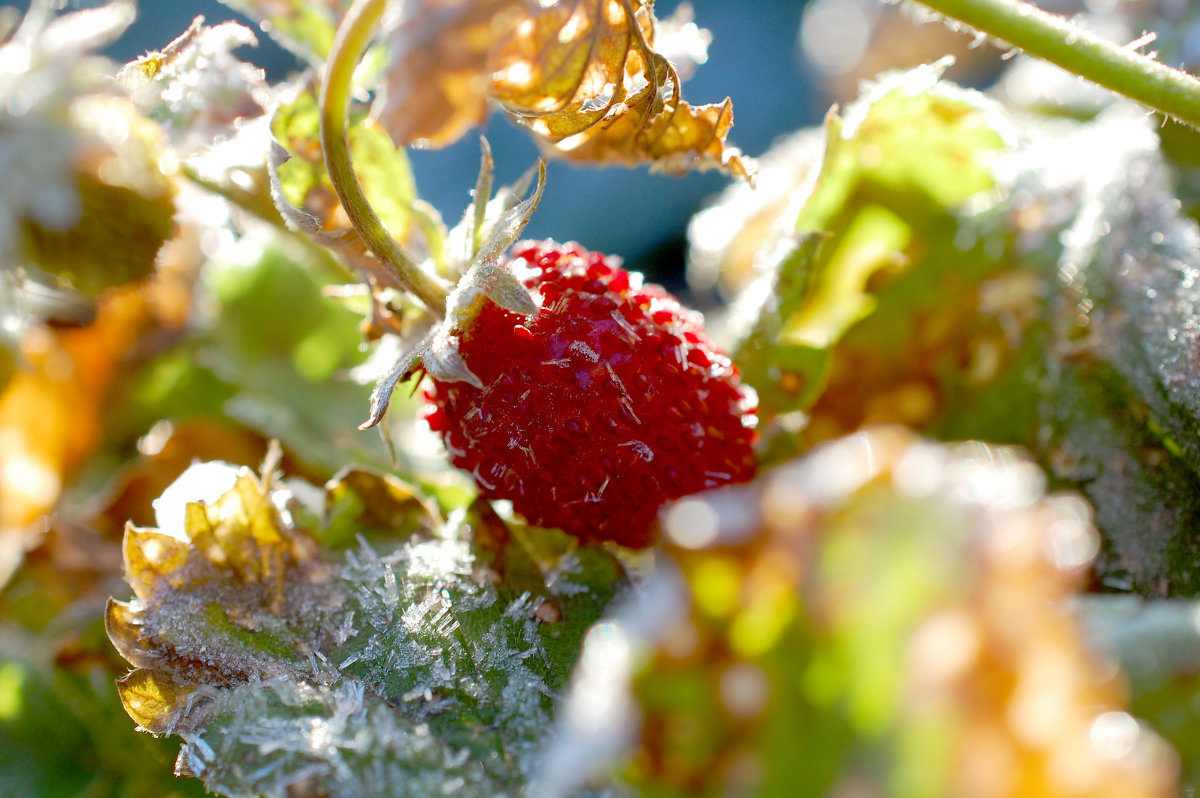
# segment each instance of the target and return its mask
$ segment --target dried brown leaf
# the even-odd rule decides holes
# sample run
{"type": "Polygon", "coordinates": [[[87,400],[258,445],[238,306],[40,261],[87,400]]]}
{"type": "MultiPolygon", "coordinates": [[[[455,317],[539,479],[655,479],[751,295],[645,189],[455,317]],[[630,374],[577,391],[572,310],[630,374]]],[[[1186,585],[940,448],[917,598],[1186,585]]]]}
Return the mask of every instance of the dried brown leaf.
{"type": "Polygon", "coordinates": [[[520,22],[531,15],[536,4],[523,0],[416,0],[403,4],[390,29],[391,60],[385,77],[386,93],[382,121],[398,143],[422,146],[445,146],[459,139],[466,130],[480,123],[486,115],[489,92],[489,55],[520,22]]]}
{"type": "Polygon", "coordinates": [[[455,141],[469,127],[482,122],[490,98],[563,158],[604,164],[645,165],[673,173],[719,167],[734,175],[749,179],[754,165],[724,143],[733,121],[729,101],[716,105],[692,106],[681,100],[677,69],[654,48],[658,24],[648,0],[580,0],[547,4],[530,0],[424,0],[406,5],[391,29],[392,62],[386,74],[387,94],[382,119],[399,142],[438,147],[455,141]]]}
{"type": "Polygon", "coordinates": [[[684,101],[659,113],[642,126],[628,124],[628,116],[618,117],[611,126],[602,124],[577,137],[578,145],[573,140],[565,141],[560,149],[571,147],[563,154],[570,159],[603,163],[632,165],[648,161],[655,170],[675,174],[717,167],[743,179],[752,180],[756,170],[753,162],[741,156],[739,150],[727,146],[725,140],[733,124],[732,103],[727,99],[724,103],[694,106],[684,101]]]}

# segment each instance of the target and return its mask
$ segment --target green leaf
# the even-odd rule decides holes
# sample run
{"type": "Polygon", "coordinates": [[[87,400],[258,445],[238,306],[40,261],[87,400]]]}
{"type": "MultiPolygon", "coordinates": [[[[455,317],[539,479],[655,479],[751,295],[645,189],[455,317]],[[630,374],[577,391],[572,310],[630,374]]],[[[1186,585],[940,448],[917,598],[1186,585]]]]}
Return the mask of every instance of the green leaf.
{"type": "Polygon", "coordinates": [[[1200,523],[1200,479],[1188,464],[1166,446],[1152,423],[1149,408],[1109,363],[1097,362],[1085,354],[1066,361],[1053,382],[1053,392],[1042,405],[1049,432],[1042,453],[1058,486],[1081,491],[1094,506],[1098,525],[1104,533],[1104,548],[1096,566],[1097,580],[1106,588],[1155,596],[1200,594],[1200,575],[1195,567],[1200,558],[1200,543],[1193,532],[1200,523]]]}
{"type": "MultiPolygon", "coordinates": [[[[109,423],[137,435],[161,418],[233,420],[282,443],[287,451],[323,476],[331,476],[352,459],[382,468],[391,462],[378,436],[356,431],[371,390],[350,380],[346,372],[362,364],[360,315],[322,293],[329,278],[323,263],[297,259],[309,252],[272,239],[246,262],[213,263],[208,273],[214,314],[210,324],[195,328],[190,337],[152,362],[135,377],[130,402],[109,423]]],[[[401,412],[412,405],[400,402],[401,412]]]]}
{"type": "Polygon", "coordinates": [[[261,0],[221,0],[225,4],[259,21],[263,30],[297,55],[315,65],[319,64],[329,55],[338,23],[351,4],[350,0],[261,0]]]}
{"type": "MultiPolygon", "coordinates": [[[[841,115],[827,119],[825,155],[817,173],[795,190],[802,203],[794,226],[795,238],[768,276],[749,290],[741,312],[755,316],[734,357],[759,396],[766,437],[790,437],[788,413],[804,412],[799,446],[875,423],[901,423],[935,432],[1011,442],[1028,442],[1034,426],[1034,394],[1018,375],[1040,343],[1035,328],[1046,279],[1040,271],[1013,263],[1007,211],[993,170],[998,157],[1010,144],[1012,125],[996,105],[977,94],[940,81],[937,65],[884,77],[841,115]],[[996,386],[1017,390],[1002,407],[988,401],[996,386]]],[[[789,447],[772,443],[781,454],[789,447]]]]}
{"type": "MultiPolygon", "coordinates": [[[[279,105],[272,122],[272,132],[276,139],[293,157],[278,166],[277,174],[284,196],[292,206],[309,209],[328,225],[337,205],[336,193],[326,171],[320,143],[320,111],[313,93],[305,90],[290,102],[279,105]]],[[[362,115],[351,121],[349,136],[355,171],[372,206],[389,231],[401,240],[406,238],[412,221],[416,190],[414,179],[404,150],[396,147],[384,129],[362,115]]],[[[335,219],[335,226],[345,225],[335,219]]]]}
{"type": "Polygon", "coordinates": [[[85,733],[52,689],[28,663],[6,658],[0,661],[0,789],[9,794],[44,795],[67,795],[82,792],[90,780],[88,771],[97,767],[96,758],[85,733]]]}
{"type": "Polygon", "coordinates": [[[587,632],[627,582],[625,568],[613,554],[603,548],[579,545],[578,541],[561,531],[525,526],[516,522],[506,523],[481,499],[472,506],[476,529],[472,542],[478,563],[487,569],[500,597],[510,601],[531,601],[540,622],[541,639],[549,666],[544,675],[552,690],[560,690],[564,685],[587,632]]]}

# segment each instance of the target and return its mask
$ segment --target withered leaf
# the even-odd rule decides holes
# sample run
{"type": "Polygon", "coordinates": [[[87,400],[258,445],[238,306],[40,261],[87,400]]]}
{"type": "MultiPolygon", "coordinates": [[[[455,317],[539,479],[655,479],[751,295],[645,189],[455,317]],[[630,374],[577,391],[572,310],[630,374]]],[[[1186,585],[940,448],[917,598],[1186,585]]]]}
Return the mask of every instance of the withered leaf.
{"type": "Polygon", "coordinates": [[[117,650],[136,670],[118,683],[120,697],[129,715],[142,727],[156,733],[185,733],[207,722],[211,702],[196,700],[239,680],[266,679],[308,668],[307,654],[327,644],[336,634],[332,620],[344,598],[329,586],[329,566],[318,557],[315,540],[277,509],[269,480],[273,466],[269,457],[261,481],[245,469],[218,462],[193,465],[154,505],[160,529],[144,529],[127,524],[124,543],[126,577],[137,597],[127,602],[109,599],[104,613],[105,632],[117,650]],[[213,488],[225,476],[233,477],[232,486],[212,498],[213,488]]]}
{"type": "Polygon", "coordinates": [[[654,170],[673,174],[718,167],[741,179],[752,180],[755,173],[754,164],[741,156],[739,151],[726,145],[725,140],[733,124],[732,103],[727,99],[724,103],[693,106],[683,101],[656,114],[641,126],[627,114],[599,124],[594,128],[562,143],[560,150],[569,146],[565,156],[575,160],[632,165],[647,160],[654,170]]]}
{"type": "Polygon", "coordinates": [[[512,31],[533,13],[537,4],[524,0],[416,0],[404,3],[401,11],[393,20],[389,38],[391,57],[385,76],[386,91],[382,120],[398,143],[425,146],[445,146],[457,140],[467,129],[480,123],[486,115],[489,92],[489,56],[512,31]]]}
{"type": "Polygon", "coordinates": [[[548,3],[531,0],[425,0],[406,4],[390,30],[392,58],[385,75],[387,90],[382,119],[397,141],[425,146],[446,146],[485,118],[488,99],[494,100],[520,124],[530,129],[556,156],[602,164],[647,165],[675,174],[694,169],[718,168],[747,179],[753,175],[753,164],[724,142],[733,121],[729,102],[694,107],[682,101],[677,70],[654,46],[658,27],[651,2],[644,0],[582,0],[548,3]]]}

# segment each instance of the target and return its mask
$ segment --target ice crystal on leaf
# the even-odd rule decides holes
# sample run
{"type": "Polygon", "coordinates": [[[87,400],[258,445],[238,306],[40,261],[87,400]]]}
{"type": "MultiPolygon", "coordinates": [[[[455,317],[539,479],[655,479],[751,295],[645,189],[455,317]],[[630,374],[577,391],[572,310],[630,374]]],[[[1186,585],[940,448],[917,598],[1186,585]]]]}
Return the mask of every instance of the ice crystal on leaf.
{"type": "Polygon", "coordinates": [[[1200,513],[1200,400],[1196,389],[1200,384],[1200,328],[1196,322],[1200,306],[1200,228],[1170,191],[1170,172],[1156,136],[1157,125],[1129,103],[1114,103],[1090,124],[1066,127],[1059,138],[1027,153],[1020,188],[1036,199],[1029,206],[1046,208],[1045,220],[1024,243],[1028,246],[1047,236],[1063,243],[1054,267],[1061,287],[1053,329],[1055,350],[1068,353],[1050,373],[1043,409],[1048,435],[1043,438],[1052,476],[1083,492],[1095,505],[1097,521],[1107,535],[1099,569],[1106,585],[1158,595],[1200,595],[1200,580],[1193,569],[1200,551],[1194,532],[1200,513]],[[1078,206],[1073,218],[1058,217],[1065,196],[1078,206]],[[1093,164],[1102,152],[1104,165],[1071,171],[1068,165],[1093,164]]]}
{"type": "Polygon", "coordinates": [[[422,518],[406,535],[365,533],[338,556],[320,552],[316,539],[290,522],[288,491],[222,464],[195,465],[157,505],[165,530],[126,530],[126,573],[137,597],[129,603],[111,601],[106,620],[110,638],[136,669],[119,684],[127,712],[143,728],[184,738],[176,771],[201,778],[210,789],[225,795],[431,795],[452,784],[456,795],[492,795],[514,793],[532,778],[553,712],[553,696],[564,684],[584,630],[598,615],[620,579],[621,569],[603,552],[576,555],[561,537],[523,530],[517,538],[496,532],[497,519],[459,510],[444,522],[387,478],[351,470],[329,485],[330,508],[345,508],[351,495],[375,497],[375,507],[358,504],[363,531],[385,519],[422,518]],[[574,572],[581,588],[564,597],[555,622],[544,621],[538,607],[559,592],[543,577],[527,579],[529,557],[537,574],[574,572]],[[209,500],[184,503],[184,536],[170,532],[183,496],[209,500]]]}

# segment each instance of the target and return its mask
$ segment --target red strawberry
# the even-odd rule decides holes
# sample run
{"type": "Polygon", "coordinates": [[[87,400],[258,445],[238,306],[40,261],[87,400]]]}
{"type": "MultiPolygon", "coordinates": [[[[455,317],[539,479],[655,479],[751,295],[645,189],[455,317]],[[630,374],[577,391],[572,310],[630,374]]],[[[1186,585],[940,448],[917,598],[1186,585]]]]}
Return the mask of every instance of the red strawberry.
{"type": "Polygon", "coordinates": [[[518,244],[508,265],[531,293],[540,310],[528,318],[488,302],[461,339],[458,353],[483,385],[433,380],[425,416],[432,429],[441,434],[455,465],[472,473],[484,497],[511,500],[515,509],[536,525],[561,528],[578,538],[637,547],[648,546],[658,509],[667,501],[722,484],[749,480],[754,473],[755,397],[738,380],[736,368],[707,338],[700,318],[658,286],[641,286],[641,276],[624,271],[614,260],[575,245],[547,242],[518,244]]]}

